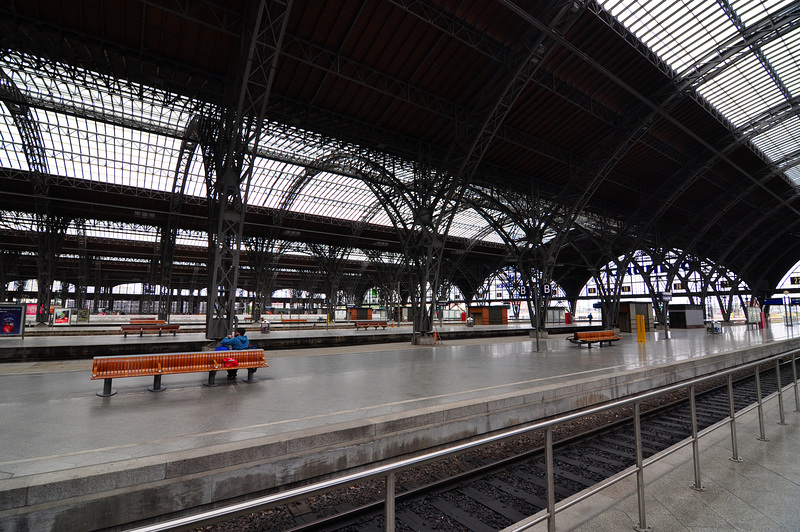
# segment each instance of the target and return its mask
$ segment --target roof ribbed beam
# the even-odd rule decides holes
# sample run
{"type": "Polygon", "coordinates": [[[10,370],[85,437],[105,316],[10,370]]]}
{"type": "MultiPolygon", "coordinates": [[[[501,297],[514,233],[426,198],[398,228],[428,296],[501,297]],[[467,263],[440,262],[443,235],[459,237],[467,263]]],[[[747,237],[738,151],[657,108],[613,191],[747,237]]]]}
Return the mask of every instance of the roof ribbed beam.
{"type": "Polygon", "coordinates": [[[491,37],[486,32],[478,30],[464,21],[454,16],[452,12],[446,12],[439,6],[429,1],[413,0],[385,0],[441,31],[445,34],[465,44],[478,51],[499,64],[509,64],[513,62],[516,54],[491,37]]]}
{"type": "MultiPolygon", "coordinates": [[[[143,49],[130,50],[119,47],[119,42],[89,37],[85,33],[73,31],[34,19],[30,19],[14,13],[9,16],[0,16],[0,31],[10,42],[16,40],[22,42],[27,50],[35,50],[36,58],[51,57],[64,57],[63,64],[76,65],[72,67],[78,76],[82,72],[98,73],[107,71],[108,64],[127,65],[131,72],[131,76],[120,76],[120,78],[146,80],[146,84],[151,86],[182,85],[184,95],[198,95],[208,102],[218,98],[220,90],[225,84],[225,79],[213,73],[205,72],[187,72],[185,65],[169,61],[162,57],[147,54],[143,49]],[[25,28],[24,35],[19,28],[25,28]]],[[[110,76],[104,75],[111,83],[115,83],[110,76]]]]}
{"type": "Polygon", "coordinates": [[[466,121],[468,113],[465,108],[456,106],[453,102],[440,97],[433,93],[421,89],[407,82],[393,77],[306,40],[293,36],[287,36],[283,51],[284,55],[325,72],[378,91],[389,97],[418,106],[422,110],[462,122],[466,121]]]}
{"type": "MultiPolygon", "coordinates": [[[[473,138],[460,139],[458,134],[451,150],[457,153],[464,145],[469,146],[463,155],[455,173],[456,178],[467,182],[471,180],[492,141],[519,97],[532,80],[550,50],[552,43],[544,34],[535,37],[533,29],[528,29],[529,36],[524,36],[518,40],[525,43],[534,37],[533,44],[527,52],[515,60],[516,68],[512,75],[494,97],[490,98],[491,103],[488,108],[475,112],[478,126],[476,131],[470,133],[468,129],[461,130],[473,138]]],[[[572,10],[572,3],[562,6],[548,24],[551,29],[559,28],[562,32],[574,22],[574,16],[578,9],[572,10]]]]}

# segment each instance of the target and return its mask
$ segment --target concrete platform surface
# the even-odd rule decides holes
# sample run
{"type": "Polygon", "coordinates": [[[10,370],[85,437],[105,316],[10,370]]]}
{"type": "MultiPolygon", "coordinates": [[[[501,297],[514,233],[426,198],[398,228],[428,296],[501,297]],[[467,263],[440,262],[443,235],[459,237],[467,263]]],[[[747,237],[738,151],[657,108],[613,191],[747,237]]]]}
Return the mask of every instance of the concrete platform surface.
{"type": "Polygon", "coordinates": [[[349,469],[354,469],[547,416],[706,373],[800,346],[800,337],[778,324],[764,330],[728,326],[722,335],[707,335],[704,330],[672,330],[668,341],[661,332],[649,333],[647,343],[637,343],[635,335],[624,334],[624,339],[610,347],[580,347],[566,341],[563,335],[539,341],[538,353],[532,338],[458,340],[430,346],[390,344],[305,350],[266,351],[270,366],[255,373],[260,382],[224,381],[218,388],[203,387],[204,373],[163,376],[164,393],[147,392],[152,377],[115,379],[116,396],[101,398],[102,381],[89,381],[91,361],[5,363],[0,366],[0,414],[3,420],[0,445],[0,529],[95,529],[150,519],[153,515],[202,507],[349,469]]]}

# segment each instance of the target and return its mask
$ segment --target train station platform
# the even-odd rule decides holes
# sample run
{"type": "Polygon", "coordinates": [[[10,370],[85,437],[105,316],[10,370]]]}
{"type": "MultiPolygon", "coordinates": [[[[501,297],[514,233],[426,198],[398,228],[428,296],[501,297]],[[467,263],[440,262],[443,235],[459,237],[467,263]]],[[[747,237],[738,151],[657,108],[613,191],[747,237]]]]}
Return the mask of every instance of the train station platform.
{"type": "MultiPolygon", "coordinates": [[[[171,320],[170,324],[180,327],[175,334],[168,332],[159,335],[151,332],[141,335],[134,333],[123,335],[121,328],[128,320],[114,322],[108,321],[89,326],[56,327],[42,326],[26,327],[24,337],[0,338],[0,363],[10,362],[84,359],[98,356],[197,351],[209,348],[215,342],[205,337],[205,323],[195,316],[171,320]]],[[[242,323],[251,342],[261,349],[276,350],[303,348],[323,348],[335,346],[368,345],[376,343],[412,343],[413,331],[409,323],[397,324],[389,322],[386,328],[355,329],[353,322],[339,322],[331,325],[317,321],[308,323],[272,323],[270,332],[262,332],[261,323],[242,323]]],[[[445,338],[453,340],[468,338],[496,338],[506,336],[528,336],[531,324],[522,322],[503,326],[484,326],[468,328],[451,322],[435,329],[445,338]]],[[[553,332],[565,331],[564,327],[552,327],[553,332]]]]}
{"type": "MultiPolygon", "coordinates": [[[[165,375],[166,392],[148,393],[149,377],[115,379],[116,396],[97,397],[103,383],[90,380],[91,360],[31,361],[0,364],[0,411],[4,423],[0,438],[0,530],[93,530],[146,521],[154,516],[179,513],[185,508],[203,508],[346,470],[351,471],[512,426],[745,363],[800,346],[800,332],[775,324],[761,330],[738,326],[724,327],[723,334],[711,335],[700,329],[650,333],[645,344],[628,334],[613,346],[586,348],[569,343],[559,334],[537,342],[528,336],[447,340],[432,346],[414,346],[400,343],[266,351],[270,367],[256,372],[257,384],[229,381],[216,388],[203,387],[204,374],[165,375]]],[[[73,343],[95,341],[75,336],[73,343]]],[[[55,336],[40,341],[58,342],[55,336]]]]}

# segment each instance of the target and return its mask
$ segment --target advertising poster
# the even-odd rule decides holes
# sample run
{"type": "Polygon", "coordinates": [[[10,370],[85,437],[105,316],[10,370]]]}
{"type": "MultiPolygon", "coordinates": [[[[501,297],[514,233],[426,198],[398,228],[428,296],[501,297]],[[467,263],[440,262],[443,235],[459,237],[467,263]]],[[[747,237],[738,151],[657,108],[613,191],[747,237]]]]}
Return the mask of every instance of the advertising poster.
{"type": "Polygon", "coordinates": [[[53,314],[53,321],[54,325],[58,326],[69,325],[70,323],[71,309],[63,308],[55,308],[53,314]]]}
{"type": "Polygon", "coordinates": [[[88,323],[90,314],[89,309],[80,309],[78,310],[77,311],[76,322],[79,323],[88,323]]]}
{"type": "Polygon", "coordinates": [[[25,314],[26,310],[25,305],[21,304],[10,305],[4,304],[0,306],[0,337],[19,337],[23,336],[24,332],[25,314]]]}

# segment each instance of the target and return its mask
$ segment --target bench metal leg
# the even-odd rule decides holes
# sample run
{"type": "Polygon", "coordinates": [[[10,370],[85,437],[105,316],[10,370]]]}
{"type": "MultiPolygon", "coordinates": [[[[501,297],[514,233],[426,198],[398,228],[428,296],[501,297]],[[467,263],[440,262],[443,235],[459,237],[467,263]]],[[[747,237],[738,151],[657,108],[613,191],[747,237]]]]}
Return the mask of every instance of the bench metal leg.
{"type": "Polygon", "coordinates": [[[103,391],[95,394],[102,397],[108,397],[112,396],[118,392],[112,389],[112,379],[107,377],[104,381],[103,391]]]}
{"type": "Polygon", "coordinates": [[[205,386],[214,387],[219,385],[216,381],[215,379],[217,371],[209,371],[208,381],[202,384],[205,386]]]}
{"type": "Polygon", "coordinates": [[[250,383],[254,383],[258,381],[254,378],[255,371],[259,368],[247,368],[247,373],[248,371],[247,378],[242,382],[250,383]]]}
{"type": "Polygon", "coordinates": [[[148,387],[148,390],[152,392],[160,392],[165,390],[166,388],[161,386],[161,379],[162,375],[154,375],[154,379],[152,387],[148,387]]]}

